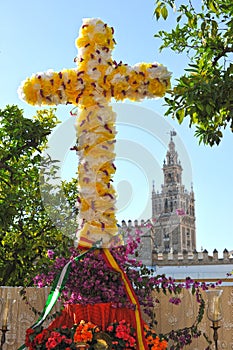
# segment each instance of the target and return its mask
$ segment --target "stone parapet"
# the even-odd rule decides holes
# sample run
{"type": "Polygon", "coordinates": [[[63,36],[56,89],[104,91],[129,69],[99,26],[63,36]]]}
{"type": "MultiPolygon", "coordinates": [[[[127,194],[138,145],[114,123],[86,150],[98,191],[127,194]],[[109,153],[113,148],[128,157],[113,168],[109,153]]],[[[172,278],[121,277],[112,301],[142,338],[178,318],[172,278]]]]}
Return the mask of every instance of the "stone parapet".
{"type": "Polygon", "coordinates": [[[225,264],[233,265],[233,254],[226,249],[225,248],[222,254],[222,257],[218,257],[220,256],[216,248],[210,256],[209,253],[206,249],[200,252],[194,251],[185,251],[180,252],[174,251],[166,252],[168,251],[162,252],[155,250],[156,243],[153,235],[155,226],[153,220],[142,220],[140,221],[136,220],[132,221],[130,220],[127,222],[123,220],[119,227],[119,231],[125,235],[130,234],[132,238],[134,231],[141,231],[142,243],[139,252],[139,258],[145,265],[156,266],[154,265],[161,266],[198,265],[227,265],[225,264]]]}
{"type": "Polygon", "coordinates": [[[226,248],[223,252],[223,256],[221,259],[218,255],[218,251],[215,249],[213,252],[213,256],[210,256],[207,250],[200,252],[194,251],[196,252],[180,252],[166,253],[168,252],[161,253],[156,251],[152,251],[152,265],[163,266],[168,266],[191,265],[220,265],[233,264],[233,257],[229,253],[226,248]]]}

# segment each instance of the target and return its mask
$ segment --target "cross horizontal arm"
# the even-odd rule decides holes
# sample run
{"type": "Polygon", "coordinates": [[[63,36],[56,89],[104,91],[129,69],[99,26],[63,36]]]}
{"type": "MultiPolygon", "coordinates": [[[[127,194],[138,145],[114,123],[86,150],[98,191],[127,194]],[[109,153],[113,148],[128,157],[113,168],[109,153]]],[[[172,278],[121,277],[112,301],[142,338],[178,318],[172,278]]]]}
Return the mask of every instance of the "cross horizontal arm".
{"type": "Polygon", "coordinates": [[[39,73],[24,81],[19,89],[20,96],[30,104],[35,105],[53,105],[64,104],[83,105],[87,107],[96,104],[96,99],[108,101],[113,97],[116,100],[123,100],[127,98],[131,100],[137,100],[148,98],[162,97],[169,87],[170,74],[165,67],[156,63],[147,64],[143,63],[131,67],[126,64],[120,64],[109,62],[108,67],[100,66],[96,65],[91,75],[82,70],[78,69],[66,69],[59,72],[54,72],[50,70],[44,73],[39,73]],[[108,68],[108,75],[105,73],[108,68]]]}
{"type": "Polygon", "coordinates": [[[27,79],[23,81],[18,91],[20,97],[25,100],[32,105],[48,105],[69,104],[71,103],[76,105],[78,97],[84,86],[83,79],[79,77],[79,73],[77,69],[65,69],[59,72],[56,72],[49,70],[43,73],[38,73],[27,79]]]}
{"type": "Polygon", "coordinates": [[[129,66],[126,64],[118,64],[106,80],[110,82],[111,95],[117,100],[123,100],[127,98],[135,101],[139,101],[145,98],[151,98],[160,97],[164,96],[166,92],[170,86],[170,72],[168,72],[167,68],[155,62],[156,63],[140,63],[133,66],[129,66]]]}

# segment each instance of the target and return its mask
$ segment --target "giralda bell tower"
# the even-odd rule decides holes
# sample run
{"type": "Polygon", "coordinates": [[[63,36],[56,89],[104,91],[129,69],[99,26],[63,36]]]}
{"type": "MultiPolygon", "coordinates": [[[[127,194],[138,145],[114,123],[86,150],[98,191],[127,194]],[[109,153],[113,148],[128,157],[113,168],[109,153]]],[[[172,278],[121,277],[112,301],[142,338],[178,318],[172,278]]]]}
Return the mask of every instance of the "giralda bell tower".
{"type": "Polygon", "coordinates": [[[195,202],[193,189],[192,185],[190,193],[187,191],[182,183],[182,172],[183,170],[175,146],[173,137],[177,135],[175,131],[171,131],[167,154],[163,164],[164,183],[161,187],[161,191],[155,191],[155,188],[153,184],[152,197],[152,216],[154,224],[154,237],[155,249],[159,252],[184,252],[182,251],[193,252],[196,248],[195,210],[195,202]]]}

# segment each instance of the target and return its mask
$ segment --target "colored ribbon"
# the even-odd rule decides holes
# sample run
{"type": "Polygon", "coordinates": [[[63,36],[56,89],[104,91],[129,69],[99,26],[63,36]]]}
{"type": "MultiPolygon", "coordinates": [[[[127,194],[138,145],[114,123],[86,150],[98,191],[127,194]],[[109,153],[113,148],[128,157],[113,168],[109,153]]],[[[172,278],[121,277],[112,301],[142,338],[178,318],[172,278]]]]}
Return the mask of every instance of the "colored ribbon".
{"type": "MultiPolygon", "coordinates": [[[[99,241],[91,248],[68,262],[63,268],[60,274],[58,274],[53,283],[51,290],[49,294],[44,308],[41,314],[38,319],[31,327],[33,329],[43,324],[43,323],[49,314],[55,304],[61,293],[65,285],[68,278],[71,267],[72,262],[74,261],[78,262],[79,261],[90,251],[100,247],[99,241]]],[[[27,349],[27,348],[24,343],[18,350],[22,350],[27,349]]]]}
{"type": "Polygon", "coordinates": [[[148,349],[147,345],[145,341],[143,327],[143,322],[141,317],[140,306],[139,302],[131,283],[128,278],[126,274],[123,270],[118,264],[111,253],[109,249],[103,247],[102,251],[106,261],[110,267],[121,274],[121,277],[124,283],[126,290],[127,295],[132,304],[136,305],[135,313],[136,327],[137,344],[139,350],[143,350],[148,349]]]}

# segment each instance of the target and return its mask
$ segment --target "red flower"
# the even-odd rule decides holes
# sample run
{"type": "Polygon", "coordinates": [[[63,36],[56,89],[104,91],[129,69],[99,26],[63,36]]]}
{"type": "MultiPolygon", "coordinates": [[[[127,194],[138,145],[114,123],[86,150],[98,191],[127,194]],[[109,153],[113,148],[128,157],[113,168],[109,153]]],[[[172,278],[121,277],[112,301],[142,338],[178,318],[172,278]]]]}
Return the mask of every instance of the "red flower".
{"type": "Polygon", "coordinates": [[[111,325],[106,329],[110,332],[114,331],[113,330],[113,326],[111,325]]]}
{"type": "Polygon", "coordinates": [[[36,335],[35,340],[34,338],[35,343],[40,344],[41,344],[46,340],[47,340],[49,335],[49,331],[47,329],[43,329],[45,330],[42,330],[42,332],[36,335]]]}
{"type": "Polygon", "coordinates": [[[47,342],[46,341],[46,345],[47,349],[51,349],[55,348],[58,344],[53,338],[49,338],[47,342]]]}

